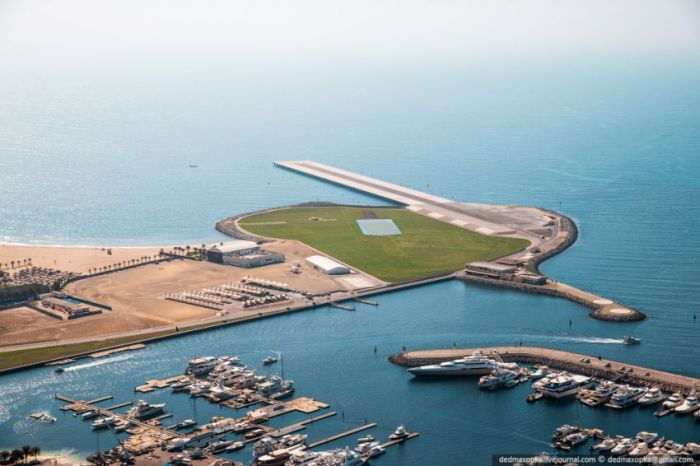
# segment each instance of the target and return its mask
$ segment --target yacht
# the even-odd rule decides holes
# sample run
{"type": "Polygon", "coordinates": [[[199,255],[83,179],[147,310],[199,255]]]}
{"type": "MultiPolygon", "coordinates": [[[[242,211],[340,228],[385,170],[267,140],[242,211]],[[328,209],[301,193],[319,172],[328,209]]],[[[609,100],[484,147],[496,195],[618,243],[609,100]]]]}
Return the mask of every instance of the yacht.
{"type": "Polygon", "coordinates": [[[592,445],[590,449],[594,451],[604,452],[608,452],[612,450],[616,446],[620,439],[610,438],[605,438],[599,443],[592,445]]]}
{"type": "Polygon", "coordinates": [[[359,438],[358,440],[358,444],[361,443],[365,443],[374,442],[375,440],[375,438],[370,434],[367,435],[367,436],[359,438]]]}
{"type": "Polygon", "coordinates": [[[499,366],[498,362],[485,356],[481,351],[477,350],[472,355],[463,358],[432,365],[426,365],[407,369],[415,376],[431,376],[454,375],[480,375],[489,374],[499,366]]]}
{"type": "Polygon", "coordinates": [[[364,458],[370,458],[378,456],[386,452],[385,450],[378,441],[371,442],[361,443],[353,450],[364,458]]]}
{"type": "Polygon", "coordinates": [[[139,400],[137,404],[133,407],[127,411],[126,416],[138,420],[142,420],[147,419],[159,414],[163,413],[165,403],[153,404],[147,402],[143,400],[139,400]]]}
{"type": "Polygon", "coordinates": [[[569,435],[579,431],[580,429],[579,427],[565,424],[556,429],[552,437],[554,439],[561,439],[569,435]]]}
{"type": "Polygon", "coordinates": [[[692,390],[688,397],[686,398],[684,402],[677,406],[673,409],[675,413],[682,414],[691,413],[699,409],[700,409],[700,400],[698,400],[696,390],[692,390]]]}
{"type": "Polygon", "coordinates": [[[585,442],[589,439],[590,435],[584,431],[581,431],[570,434],[563,438],[563,442],[573,447],[585,442]]]}
{"type": "Polygon", "coordinates": [[[653,444],[659,437],[657,433],[642,431],[636,435],[635,440],[638,442],[644,442],[649,445],[653,444]]]}
{"type": "Polygon", "coordinates": [[[659,387],[652,387],[637,401],[641,405],[650,405],[658,403],[664,400],[666,397],[659,387]]]}
{"type": "Polygon", "coordinates": [[[193,419],[187,419],[183,421],[172,426],[171,427],[172,429],[177,430],[182,430],[196,425],[197,423],[198,422],[193,419]]]}
{"type": "Polygon", "coordinates": [[[530,373],[530,379],[534,380],[538,380],[546,376],[550,372],[548,367],[546,366],[536,366],[536,370],[535,371],[530,373]]]}
{"type": "Polygon", "coordinates": [[[513,380],[519,375],[515,372],[507,369],[495,369],[491,374],[484,376],[480,377],[478,384],[479,388],[493,390],[498,388],[504,385],[509,381],[513,380]]]}
{"type": "Polygon", "coordinates": [[[644,442],[640,442],[635,444],[631,450],[629,451],[628,456],[632,458],[640,458],[646,456],[650,450],[648,445],[644,442]]]}
{"type": "Polygon", "coordinates": [[[245,444],[244,443],[240,441],[236,441],[230,445],[225,449],[226,452],[230,452],[237,451],[244,448],[245,444]]]}
{"type": "Polygon", "coordinates": [[[253,463],[253,466],[284,466],[289,461],[291,454],[285,449],[279,449],[281,450],[276,450],[258,457],[253,463]]]}
{"type": "Polygon", "coordinates": [[[168,443],[167,443],[165,447],[166,451],[177,451],[182,449],[187,446],[187,445],[192,439],[188,437],[178,437],[180,438],[175,438],[168,443]]]}
{"type": "Polygon", "coordinates": [[[662,403],[663,408],[667,409],[671,409],[676,407],[683,403],[684,400],[681,393],[677,392],[675,392],[665,401],[662,403]]]}
{"type": "Polygon", "coordinates": [[[619,385],[611,381],[603,381],[593,390],[579,392],[577,396],[581,402],[591,407],[597,406],[603,404],[608,401],[611,397],[620,387],[619,385]]]}
{"type": "Polygon", "coordinates": [[[281,396],[291,394],[293,391],[294,380],[283,380],[278,376],[272,376],[269,380],[258,384],[256,388],[259,394],[263,396],[270,397],[276,395],[279,399],[281,396]]]}
{"type": "Polygon", "coordinates": [[[612,456],[620,456],[625,454],[629,452],[635,445],[631,439],[627,438],[623,438],[611,451],[612,456]]]}
{"type": "Polygon", "coordinates": [[[219,362],[218,358],[213,357],[209,356],[204,356],[206,357],[197,358],[189,361],[185,373],[192,376],[197,377],[201,377],[207,374],[213,370],[219,362]]]}
{"type": "Polygon", "coordinates": [[[191,382],[187,379],[182,379],[184,380],[179,380],[171,385],[171,388],[174,393],[183,392],[181,391],[186,391],[189,386],[191,385],[191,382]]]}
{"type": "Polygon", "coordinates": [[[227,440],[222,439],[211,444],[209,448],[210,448],[212,453],[216,454],[224,451],[235,442],[227,440]]]}
{"type": "Polygon", "coordinates": [[[103,417],[97,420],[92,423],[92,430],[101,430],[106,429],[112,426],[117,423],[118,419],[112,416],[107,417],[103,417]]]}
{"type": "Polygon", "coordinates": [[[634,405],[646,392],[647,388],[637,387],[633,387],[626,385],[614,393],[609,402],[605,406],[618,409],[624,409],[634,405]]]}
{"type": "Polygon", "coordinates": [[[290,434],[284,435],[281,439],[276,440],[269,436],[264,436],[253,445],[253,455],[255,459],[274,451],[283,449],[287,450],[300,447],[306,444],[307,435],[299,434],[290,434]]]}
{"type": "Polygon", "coordinates": [[[633,345],[642,343],[641,342],[641,340],[639,338],[632,336],[624,336],[623,341],[624,344],[633,345]]]}
{"type": "Polygon", "coordinates": [[[560,398],[576,394],[580,389],[591,385],[593,381],[589,377],[578,375],[571,375],[562,373],[537,389],[545,396],[555,398],[560,398]]]}
{"type": "Polygon", "coordinates": [[[191,397],[202,395],[210,391],[211,387],[211,383],[207,382],[202,382],[195,384],[191,385],[188,389],[191,397]]]}
{"type": "Polygon", "coordinates": [[[263,359],[263,363],[264,365],[268,365],[276,363],[278,360],[278,358],[274,356],[269,356],[263,359]]]}
{"type": "Polygon", "coordinates": [[[397,429],[389,437],[390,440],[402,440],[406,438],[409,434],[406,429],[404,425],[401,425],[397,427],[397,429]]]}

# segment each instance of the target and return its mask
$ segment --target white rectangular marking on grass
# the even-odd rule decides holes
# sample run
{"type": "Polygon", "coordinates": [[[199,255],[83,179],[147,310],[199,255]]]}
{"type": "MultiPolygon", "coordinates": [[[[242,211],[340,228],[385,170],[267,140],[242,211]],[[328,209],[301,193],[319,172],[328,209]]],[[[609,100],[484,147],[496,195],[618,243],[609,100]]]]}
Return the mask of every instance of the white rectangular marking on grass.
{"type": "Polygon", "coordinates": [[[451,223],[458,226],[464,226],[468,225],[468,222],[467,222],[457,219],[453,220],[452,219],[451,223]]]}
{"type": "Polygon", "coordinates": [[[428,216],[433,217],[431,218],[439,219],[444,217],[445,216],[441,214],[436,212],[432,212],[428,213],[428,216]]]}

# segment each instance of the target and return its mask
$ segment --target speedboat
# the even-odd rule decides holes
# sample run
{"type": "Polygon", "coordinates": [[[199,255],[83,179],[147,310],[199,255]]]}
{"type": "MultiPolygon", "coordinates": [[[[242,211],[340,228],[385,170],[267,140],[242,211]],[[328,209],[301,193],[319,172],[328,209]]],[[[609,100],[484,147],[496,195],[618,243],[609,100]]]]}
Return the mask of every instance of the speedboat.
{"type": "Polygon", "coordinates": [[[635,445],[631,439],[627,438],[623,438],[611,451],[612,456],[619,456],[628,453],[635,445]]]}
{"type": "Polygon", "coordinates": [[[131,418],[139,420],[142,420],[150,418],[162,413],[166,403],[152,404],[147,402],[143,400],[139,400],[137,405],[127,411],[126,415],[131,418]]]}
{"type": "Polygon", "coordinates": [[[63,367],[59,367],[54,370],[54,373],[61,373],[65,372],[65,369],[63,367]]]}
{"type": "Polygon", "coordinates": [[[580,429],[579,427],[565,424],[556,429],[552,437],[554,439],[560,439],[579,431],[580,429]]]}
{"type": "Polygon", "coordinates": [[[187,419],[183,421],[172,426],[170,427],[175,430],[180,430],[188,428],[196,425],[197,423],[198,422],[192,419],[187,419]]]}
{"type": "Polygon", "coordinates": [[[610,400],[605,406],[618,409],[624,409],[633,405],[646,393],[647,389],[642,387],[634,387],[627,385],[615,391],[610,400]]]}
{"type": "Polygon", "coordinates": [[[368,436],[362,437],[358,439],[358,444],[361,443],[366,443],[375,441],[375,439],[370,433],[368,436]]]}
{"type": "Polygon", "coordinates": [[[399,425],[395,431],[389,437],[390,440],[401,440],[406,438],[409,434],[406,429],[404,425],[399,425]]]}
{"type": "Polygon", "coordinates": [[[696,390],[692,390],[688,397],[686,398],[684,402],[674,408],[674,412],[680,414],[684,414],[691,413],[699,409],[700,409],[700,400],[698,400],[696,390]]]}
{"type": "Polygon", "coordinates": [[[269,356],[263,359],[263,364],[265,365],[269,365],[277,362],[278,361],[277,357],[273,356],[269,356]]]}
{"type": "Polygon", "coordinates": [[[643,442],[649,445],[653,444],[659,437],[657,433],[642,431],[636,434],[635,440],[638,442],[643,442]]]}
{"type": "Polygon", "coordinates": [[[640,344],[641,342],[642,341],[638,338],[633,336],[624,336],[623,338],[623,342],[624,344],[633,345],[640,344]]]}
{"type": "Polygon", "coordinates": [[[493,359],[486,357],[480,350],[476,350],[472,355],[459,359],[444,362],[439,364],[427,365],[410,368],[407,370],[416,376],[431,376],[454,375],[482,375],[489,374],[495,369],[499,367],[499,363],[493,359]]]}
{"type": "Polygon", "coordinates": [[[678,392],[674,392],[666,401],[663,402],[662,406],[666,409],[671,409],[676,407],[683,403],[684,400],[682,394],[678,392]]]}
{"type": "Polygon", "coordinates": [[[658,403],[664,400],[666,397],[659,387],[652,387],[637,401],[641,405],[650,405],[658,403]]]}

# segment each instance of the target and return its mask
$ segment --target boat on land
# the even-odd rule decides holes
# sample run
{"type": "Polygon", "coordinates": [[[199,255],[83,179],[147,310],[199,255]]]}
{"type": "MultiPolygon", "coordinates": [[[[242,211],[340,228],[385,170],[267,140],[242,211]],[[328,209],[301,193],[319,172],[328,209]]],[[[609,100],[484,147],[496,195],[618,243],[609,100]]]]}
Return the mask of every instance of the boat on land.
{"type": "Polygon", "coordinates": [[[407,370],[416,376],[434,376],[457,375],[485,375],[490,373],[499,367],[499,362],[484,355],[481,351],[477,350],[470,356],[441,363],[410,368],[407,370]]]}
{"type": "Polygon", "coordinates": [[[641,339],[638,338],[633,336],[624,336],[623,339],[623,343],[629,345],[636,345],[641,343],[641,339]]]}

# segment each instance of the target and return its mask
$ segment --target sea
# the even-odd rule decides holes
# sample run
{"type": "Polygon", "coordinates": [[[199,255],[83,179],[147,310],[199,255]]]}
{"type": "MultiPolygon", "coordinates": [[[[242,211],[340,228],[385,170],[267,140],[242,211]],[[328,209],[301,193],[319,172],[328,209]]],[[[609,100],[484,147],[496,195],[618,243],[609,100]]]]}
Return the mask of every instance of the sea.
{"type": "MultiPolygon", "coordinates": [[[[164,402],[176,421],[191,417],[204,424],[212,417],[243,414],[165,390],[139,395],[133,389],[147,380],[180,374],[190,358],[203,355],[237,355],[262,374],[281,373],[296,381],[297,394],[327,402],[339,415],[307,426],[311,441],[373,421],[379,424],[371,433],[384,438],[400,424],[421,435],[372,462],[378,465],[487,465],[495,454],[533,454],[549,450],[552,431],[562,423],[576,423],[623,435],[649,430],[681,442],[700,441],[700,424],[691,417],[654,417],[652,409],[589,409],[574,399],[527,404],[528,384],[495,392],[478,391],[475,379],[418,380],[386,359],[401,349],[518,344],[554,347],[700,377],[700,292],[700,207],[700,66],[691,60],[668,57],[599,60],[568,57],[503,62],[436,59],[424,62],[286,63],[243,68],[228,65],[155,67],[115,72],[96,67],[75,71],[0,74],[0,242],[120,246],[191,244],[223,239],[212,227],[217,220],[235,214],[308,201],[328,201],[349,204],[382,204],[386,202],[272,166],[275,160],[313,160],[460,201],[537,206],[561,211],[576,220],[581,235],[570,249],[543,264],[542,271],[554,278],[619,301],[650,315],[643,323],[614,324],[592,320],[585,308],[567,301],[451,281],[377,296],[378,307],[357,304],[356,312],[320,308],[149,344],[144,350],[76,362],[59,375],[47,366],[0,376],[0,449],[36,444],[46,451],[66,451],[81,457],[114,446],[119,439],[109,432],[93,433],[88,423],[61,411],[55,393],[85,400],[111,394],[115,401],[143,399],[164,402]],[[58,417],[53,425],[30,420],[28,415],[41,410],[58,417]],[[280,352],[285,365],[262,366],[262,358],[280,352]],[[641,337],[641,345],[622,345],[624,335],[641,337]]],[[[288,425],[305,417],[289,413],[270,422],[274,426],[288,425]]],[[[332,442],[325,449],[353,445],[358,435],[332,442]]],[[[229,457],[250,462],[249,448],[229,457]]]]}

